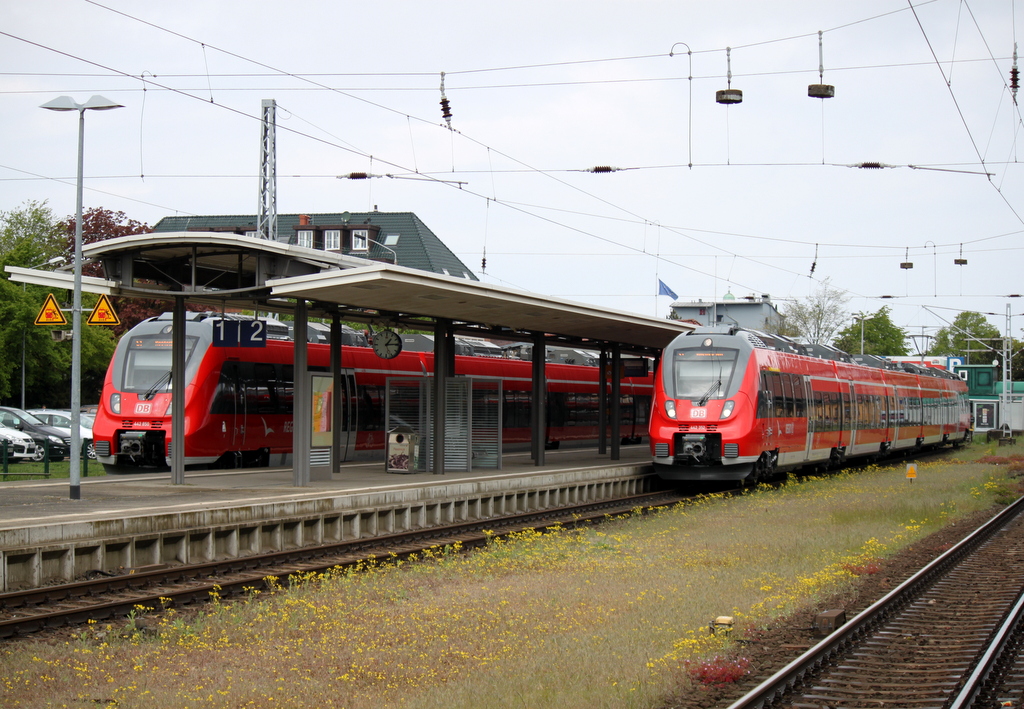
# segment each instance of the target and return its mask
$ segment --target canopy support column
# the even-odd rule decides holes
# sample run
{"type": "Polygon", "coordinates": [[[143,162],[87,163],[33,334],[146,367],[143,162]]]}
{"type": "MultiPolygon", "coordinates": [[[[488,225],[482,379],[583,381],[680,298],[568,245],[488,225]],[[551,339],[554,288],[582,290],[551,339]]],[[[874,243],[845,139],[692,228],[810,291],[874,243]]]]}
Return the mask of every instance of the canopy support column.
{"type": "Polygon", "coordinates": [[[545,375],[546,353],[546,345],[544,333],[533,333],[532,365],[531,427],[531,450],[536,466],[543,466],[545,462],[546,428],[546,379],[545,375]]]}
{"type": "Polygon", "coordinates": [[[185,427],[184,423],[185,405],[185,365],[186,345],[185,296],[175,296],[172,317],[172,352],[171,375],[172,406],[171,427],[171,484],[180,485],[185,484],[185,427]]]}
{"type": "Polygon", "coordinates": [[[296,300],[293,335],[294,345],[294,357],[293,435],[293,486],[298,487],[308,486],[310,481],[310,460],[312,416],[311,407],[312,401],[308,367],[308,321],[307,304],[304,298],[296,300]]]}

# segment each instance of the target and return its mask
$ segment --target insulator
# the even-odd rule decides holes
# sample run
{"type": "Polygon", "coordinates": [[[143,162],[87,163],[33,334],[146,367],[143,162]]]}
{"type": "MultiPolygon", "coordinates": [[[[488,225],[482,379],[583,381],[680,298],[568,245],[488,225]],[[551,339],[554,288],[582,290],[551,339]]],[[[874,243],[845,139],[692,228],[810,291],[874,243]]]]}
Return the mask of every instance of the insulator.
{"type": "Polygon", "coordinates": [[[486,257],[483,257],[481,261],[481,271],[486,271],[486,265],[487,261],[486,257]]]}
{"type": "Polygon", "coordinates": [[[858,165],[862,168],[873,169],[881,169],[883,166],[883,164],[879,162],[864,162],[858,165]]]}
{"type": "Polygon", "coordinates": [[[353,172],[348,175],[349,179],[354,179],[352,180],[361,179],[367,179],[371,176],[367,173],[363,172],[353,172]]]}
{"type": "Polygon", "coordinates": [[[596,166],[590,170],[594,173],[608,173],[616,171],[612,166],[608,166],[596,166]]]}
{"type": "Polygon", "coordinates": [[[450,108],[449,101],[446,97],[441,99],[440,104],[442,108],[442,114],[446,121],[452,119],[452,114],[450,108]]]}
{"type": "Polygon", "coordinates": [[[1015,66],[1010,69],[1010,85],[1011,89],[1019,89],[1019,69],[1015,66]]]}

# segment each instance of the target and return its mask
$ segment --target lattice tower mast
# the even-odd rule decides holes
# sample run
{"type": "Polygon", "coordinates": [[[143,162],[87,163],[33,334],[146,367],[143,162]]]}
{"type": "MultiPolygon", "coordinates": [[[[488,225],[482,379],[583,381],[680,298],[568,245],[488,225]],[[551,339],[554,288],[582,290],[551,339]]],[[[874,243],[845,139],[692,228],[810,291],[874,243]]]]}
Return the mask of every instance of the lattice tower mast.
{"type": "Polygon", "coordinates": [[[263,99],[262,104],[260,181],[259,188],[259,210],[257,230],[257,237],[263,239],[277,240],[277,205],[276,182],[276,101],[272,99],[263,99]]]}

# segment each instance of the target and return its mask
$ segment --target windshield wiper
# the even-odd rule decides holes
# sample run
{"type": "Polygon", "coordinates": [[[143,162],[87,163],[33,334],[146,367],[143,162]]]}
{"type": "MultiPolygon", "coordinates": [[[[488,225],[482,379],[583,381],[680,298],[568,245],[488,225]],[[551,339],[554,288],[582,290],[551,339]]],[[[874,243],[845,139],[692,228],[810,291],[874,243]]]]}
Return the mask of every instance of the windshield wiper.
{"type": "Polygon", "coordinates": [[[698,406],[702,407],[706,405],[714,392],[720,388],[722,383],[721,379],[717,379],[705,393],[698,402],[698,406]]]}
{"type": "Polygon", "coordinates": [[[169,370],[162,375],[161,375],[145,393],[138,398],[141,400],[148,400],[153,398],[158,389],[162,387],[165,381],[170,382],[172,372],[169,370]]]}

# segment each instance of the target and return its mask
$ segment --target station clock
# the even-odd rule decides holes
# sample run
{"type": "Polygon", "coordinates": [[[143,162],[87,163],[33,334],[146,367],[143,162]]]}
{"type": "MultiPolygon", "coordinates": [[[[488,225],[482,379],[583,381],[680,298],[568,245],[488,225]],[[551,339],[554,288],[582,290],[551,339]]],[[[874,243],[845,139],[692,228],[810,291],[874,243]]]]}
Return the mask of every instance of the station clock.
{"type": "Polygon", "coordinates": [[[384,359],[390,359],[395,357],[402,351],[402,338],[392,330],[386,329],[373,334],[372,347],[377,356],[384,359]]]}

